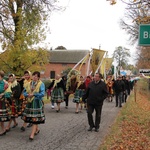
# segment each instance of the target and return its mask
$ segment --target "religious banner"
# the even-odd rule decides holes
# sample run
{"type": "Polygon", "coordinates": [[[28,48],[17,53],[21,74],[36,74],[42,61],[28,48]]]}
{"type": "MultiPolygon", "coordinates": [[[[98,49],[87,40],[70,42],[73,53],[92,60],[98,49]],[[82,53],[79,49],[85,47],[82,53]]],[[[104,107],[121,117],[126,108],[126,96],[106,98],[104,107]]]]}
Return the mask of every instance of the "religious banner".
{"type": "Polygon", "coordinates": [[[113,59],[113,58],[105,58],[105,68],[106,74],[110,69],[112,65],[113,59]]]}
{"type": "Polygon", "coordinates": [[[103,75],[108,72],[111,67],[113,60],[113,58],[104,58],[101,65],[100,69],[100,73],[103,75]]]}
{"type": "Polygon", "coordinates": [[[92,59],[91,60],[91,65],[92,71],[94,74],[96,70],[100,64],[106,51],[97,49],[93,49],[92,59]]]}

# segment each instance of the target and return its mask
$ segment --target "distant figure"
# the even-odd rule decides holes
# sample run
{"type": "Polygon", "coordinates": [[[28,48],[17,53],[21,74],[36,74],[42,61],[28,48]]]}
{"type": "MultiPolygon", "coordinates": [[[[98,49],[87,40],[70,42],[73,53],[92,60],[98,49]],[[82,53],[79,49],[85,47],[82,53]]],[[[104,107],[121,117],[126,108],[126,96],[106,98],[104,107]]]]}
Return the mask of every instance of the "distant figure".
{"type": "Polygon", "coordinates": [[[116,107],[119,107],[117,106],[122,107],[122,99],[123,93],[125,90],[125,86],[123,81],[122,80],[122,76],[118,76],[116,81],[114,81],[113,88],[115,93],[116,101],[116,107]]]}
{"type": "Polygon", "coordinates": [[[77,87],[78,81],[79,80],[78,77],[78,72],[73,70],[68,77],[66,85],[66,95],[65,104],[66,104],[65,108],[67,109],[68,108],[69,96],[70,94],[74,94],[77,87]]]}
{"type": "Polygon", "coordinates": [[[60,112],[60,105],[64,100],[64,94],[66,91],[66,87],[65,89],[64,83],[60,75],[58,74],[57,73],[56,79],[53,80],[49,87],[51,89],[52,88],[51,96],[51,100],[52,102],[57,104],[57,107],[56,112],[60,112]]]}
{"type": "MultiPolygon", "coordinates": [[[[73,100],[74,103],[76,103],[76,109],[75,113],[79,113],[79,104],[83,103],[82,102],[82,97],[85,92],[86,87],[83,76],[80,76],[80,80],[77,85],[77,88],[76,88],[73,100]]],[[[82,109],[82,104],[81,106],[81,111],[82,109]]]]}
{"type": "Polygon", "coordinates": [[[108,77],[107,83],[106,83],[109,94],[108,93],[108,98],[109,102],[112,102],[113,98],[113,82],[110,77],[109,79],[108,77]]]}

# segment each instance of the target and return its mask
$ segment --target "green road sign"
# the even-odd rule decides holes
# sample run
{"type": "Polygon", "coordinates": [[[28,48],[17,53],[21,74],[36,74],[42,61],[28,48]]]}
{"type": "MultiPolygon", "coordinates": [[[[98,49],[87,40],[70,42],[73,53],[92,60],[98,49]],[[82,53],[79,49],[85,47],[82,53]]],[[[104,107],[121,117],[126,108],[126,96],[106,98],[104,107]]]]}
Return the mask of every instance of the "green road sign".
{"type": "Polygon", "coordinates": [[[141,24],[139,27],[139,45],[142,46],[150,46],[150,24],[141,24]]]}

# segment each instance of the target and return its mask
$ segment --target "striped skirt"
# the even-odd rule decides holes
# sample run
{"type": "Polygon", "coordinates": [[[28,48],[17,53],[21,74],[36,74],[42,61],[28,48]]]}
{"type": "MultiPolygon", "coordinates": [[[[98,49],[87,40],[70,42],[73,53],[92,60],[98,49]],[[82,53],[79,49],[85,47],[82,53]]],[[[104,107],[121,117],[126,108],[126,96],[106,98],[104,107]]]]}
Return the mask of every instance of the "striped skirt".
{"type": "Polygon", "coordinates": [[[24,111],[22,114],[21,119],[28,123],[38,124],[45,123],[45,120],[44,107],[43,101],[35,99],[30,103],[28,102],[24,111]]]}
{"type": "Polygon", "coordinates": [[[6,122],[10,120],[11,119],[11,115],[9,114],[11,114],[10,109],[10,105],[8,101],[6,99],[2,98],[1,100],[0,98],[0,122],[6,122]]]}
{"type": "Polygon", "coordinates": [[[62,88],[54,88],[51,94],[51,101],[55,103],[60,103],[64,101],[64,92],[62,88]]]}
{"type": "Polygon", "coordinates": [[[81,89],[77,89],[75,92],[75,94],[73,100],[74,103],[78,103],[82,102],[82,97],[85,92],[85,90],[81,89]]]}

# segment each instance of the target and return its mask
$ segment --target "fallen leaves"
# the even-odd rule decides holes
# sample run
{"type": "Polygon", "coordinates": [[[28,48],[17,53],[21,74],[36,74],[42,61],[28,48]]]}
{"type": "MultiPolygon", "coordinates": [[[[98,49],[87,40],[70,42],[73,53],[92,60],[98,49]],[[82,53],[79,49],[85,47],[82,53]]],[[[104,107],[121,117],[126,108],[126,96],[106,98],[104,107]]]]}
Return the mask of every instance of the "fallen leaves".
{"type": "Polygon", "coordinates": [[[107,136],[105,141],[100,148],[100,150],[104,149],[109,150],[150,150],[150,101],[148,101],[148,96],[150,95],[146,93],[150,91],[141,90],[143,85],[141,80],[137,86],[137,100],[135,103],[133,92],[132,94],[125,105],[122,109],[115,123],[112,128],[112,132],[107,136]]]}

